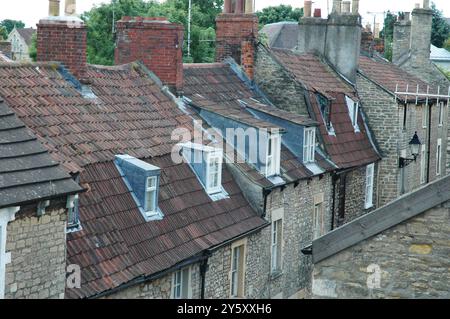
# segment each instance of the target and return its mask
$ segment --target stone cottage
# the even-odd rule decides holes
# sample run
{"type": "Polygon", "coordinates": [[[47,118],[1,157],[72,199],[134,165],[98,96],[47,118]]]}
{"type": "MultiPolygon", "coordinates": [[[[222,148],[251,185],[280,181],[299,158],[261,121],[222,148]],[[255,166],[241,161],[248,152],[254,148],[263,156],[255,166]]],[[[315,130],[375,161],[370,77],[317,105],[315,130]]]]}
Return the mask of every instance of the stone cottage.
{"type": "Polygon", "coordinates": [[[450,214],[450,176],[446,176],[398,199],[312,242],[312,255],[314,263],[312,298],[450,298],[449,250],[450,214]]]}
{"type": "MultiPolygon", "coordinates": [[[[15,114],[7,101],[0,97],[0,299],[31,298],[64,298],[66,283],[66,233],[71,230],[71,220],[76,212],[73,207],[82,188],[75,182],[74,177],[65,172],[59,163],[53,159],[37,137],[28,130],[25,125],[15,114]]],[[[6,70],[13,73],[17,70],[12,66],[6,70]]]]}
{"type": "Polygon", "coordinates": [[[15,26],[8,36],[7,41],[11,43],[11,53],[10,57],[15,61],[24,61],[28,62],[32,60],[29,55],[29,50],[32,43],[32,39],[34,34],[36,33],[36,29],[30,28],[17,28],[15,26]]]}

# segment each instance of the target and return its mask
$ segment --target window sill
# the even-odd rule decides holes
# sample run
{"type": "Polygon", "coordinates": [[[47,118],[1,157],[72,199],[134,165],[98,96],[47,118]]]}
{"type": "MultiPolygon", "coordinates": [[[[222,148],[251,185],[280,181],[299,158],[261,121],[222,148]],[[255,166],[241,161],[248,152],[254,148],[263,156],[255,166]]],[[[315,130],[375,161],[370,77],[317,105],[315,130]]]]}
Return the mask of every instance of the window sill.
{"type": "Polygon", "coordinates": [[[372,204],[368,205],[364,205],[364,209],[368,210],[369,209],[373,208],[375,206],[372,204]]]}
{"type": "Polygon", "coordinates": [[[66,233],[72,233],[77,232],[82,230],[81,223],[76,224],[78,225],[74,225],[68,226],[66,228],[66,233]]]}

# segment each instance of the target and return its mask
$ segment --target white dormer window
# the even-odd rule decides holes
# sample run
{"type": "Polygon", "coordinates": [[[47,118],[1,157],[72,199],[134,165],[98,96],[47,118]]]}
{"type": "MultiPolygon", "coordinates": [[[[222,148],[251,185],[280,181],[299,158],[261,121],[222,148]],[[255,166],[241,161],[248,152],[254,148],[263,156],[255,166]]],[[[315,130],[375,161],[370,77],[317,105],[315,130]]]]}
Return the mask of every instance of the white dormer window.
{"type": "Polygon", "coordinates": [[[207,179],[206,183],[207,187],[207,192],[210,194],[221,192],[222,188],[221,189],[222,159],[221,153],[216,152],[208,154],[207,175],[207,179]]]}
{"type": "Polygon", "coordinates": [[[270,134],[268,141],[267,147],[266,168],[266,176],[268,177],[276,175],[279,175],[280,169],[280,162],[281,142],[281,138],[279,134],[270,134]]]}
{"type": "Polygon", "coordinates": [[[152,176],[147,178],[146,187],[146,201],[145,210],[148,214],[152,214],[156,213],[157,207],[157,178],[156,176],[152,176]]]}
{"type": "Polygon", "coordinates": [[[355,132],[359,132],[358,120],[359,104],[359,103],[354,101],[348,97],[346,95],[346,102],[348,109],[349,114],[352,124],[352,125],[354,128],[355,132]]]}
{"type": "Polygon", "coordinates": [[[314,162],[315,160],[315,128],[313,127],[311,128],[305,128],[304,132],[303,151],[303,162],[308,163],[314,162]]]}

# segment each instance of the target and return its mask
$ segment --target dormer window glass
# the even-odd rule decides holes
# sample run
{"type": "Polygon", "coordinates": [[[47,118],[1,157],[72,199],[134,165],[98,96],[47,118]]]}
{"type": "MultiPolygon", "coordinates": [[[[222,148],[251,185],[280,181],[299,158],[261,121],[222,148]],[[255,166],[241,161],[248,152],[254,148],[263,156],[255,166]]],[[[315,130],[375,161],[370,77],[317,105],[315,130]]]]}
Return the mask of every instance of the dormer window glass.
{"type": "Polygon", "coordinates": [[[66,206],[68,215],[67,224],[67,232],[74,232],[80,230],[79,208],[79,200],[78,195],[72,195],[67,197],[67,204],[66,206]]]}
{"type": "Polygon", "coordinates": [[[358,120],[359,104],[359,103],[354,101],[348,97],[346,95],[346,101],[352,125],[354,128],[355,132],[359,132],[358,120]]]}
{"type": "Polygon", "coordinates": [[[281,138],[279,134],[270,134],[268,140],[267,147],[266,170],[266,176],[269,177],[274,175],[278,175],[280,171],[280,160],[281,142],[281,138]]]}
{"type": "Polygon", "coordinates": [[[311,128],[305,128],[304,133],[303,154],[303,161],[306,163],[310,163],[315,161],[315,128],[313,127],[311,128]]]}
{"type": "Polygon", "coordinates": [[[214,154],[209,154],[208,158],[207,187],[207,192],[210,194],[216,193],[221,191],[221,169],[222,159],[221,154],[220,154],[212,153],[214,154]]]}
{"type": "Polygon", "coordinates": [[[146,188],[146,203],[145,208],[146,212],[151,214],[156,212],[157,207],[156,202],[157,204],[157,197],[156,199],[157,193],[157,176],[147,177],[146,188]]]}

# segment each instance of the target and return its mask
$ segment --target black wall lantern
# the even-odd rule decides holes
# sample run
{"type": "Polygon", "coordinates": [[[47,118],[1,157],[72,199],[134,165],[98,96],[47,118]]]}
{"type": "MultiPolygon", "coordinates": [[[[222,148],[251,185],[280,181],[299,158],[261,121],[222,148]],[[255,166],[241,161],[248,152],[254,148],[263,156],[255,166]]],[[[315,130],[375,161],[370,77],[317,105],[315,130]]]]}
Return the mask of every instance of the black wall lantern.
{"type": "Polygon", "coordinates": [[[411,162],[416,161],[416,159],[419,154],[419,150],[421,143],[418,137],[418,136],[416,131],[413,137],[409,143],[409,147],[413,158],[408,158],[400,157],[399,160],[399,168],[401,168],[405,167],[411,163],[411,162]]]}

